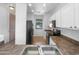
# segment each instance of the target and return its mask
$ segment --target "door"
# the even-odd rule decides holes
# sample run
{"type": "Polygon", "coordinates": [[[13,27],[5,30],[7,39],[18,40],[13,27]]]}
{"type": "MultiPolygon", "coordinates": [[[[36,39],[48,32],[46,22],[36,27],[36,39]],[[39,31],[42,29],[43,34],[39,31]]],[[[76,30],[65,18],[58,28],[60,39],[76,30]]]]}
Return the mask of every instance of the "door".
{"type": "Polygon", "coordinates": [[[10,13],[9,16],[9,42],[13,40],[14,42],[15,40],[15,15],[14,15],[10,13]]]}

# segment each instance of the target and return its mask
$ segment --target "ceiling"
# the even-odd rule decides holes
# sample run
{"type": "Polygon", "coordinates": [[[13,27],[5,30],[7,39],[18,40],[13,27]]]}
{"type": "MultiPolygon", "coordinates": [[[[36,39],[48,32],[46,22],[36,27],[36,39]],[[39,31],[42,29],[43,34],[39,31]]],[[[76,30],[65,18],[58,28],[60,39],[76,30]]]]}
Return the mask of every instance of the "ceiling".
{"type": "Polygon", "coordinates": [[[28,3],[27,11],[28,13],[32,13],[38,15],[42,15],[49,12],[49,11],[54,10],[55,10],[55,8],[61,3],[31,3],[31,5],[30,7],[28,3]]]}
{"type": "MultiPolygon", "coordinates": [[[[59,5],[65,5],[62,3],[27,3],[28,7],[27,5],[27,13],[32,13],[38,15],[43,15],[47,13],[51,13],[52,10],[54,12],[55,11],[58,6],[59,8],[59,5]],[[31,4],[31,6],[28,5],[31,4]]],[[[9,10],[9,12],[15,15],[15,10],[16,4],[14,3],[0,3],[0,6],[4,6],[8,8],[7,9],[9,10]],[[10,6],[14,7],[13,11],[12,9],[11,11],[10,6]]]]}
{"type": "Polygon", "coordinates": [[[9,13],[13,13],[11,14],[15,15],[15,8],[16,4],[14,3],[0,3],[0,7],[1,6],[7,9],[8,11],[9,9],[9,13]],[[13,9],[12,10],[12,8],[13,8],[13,9]]]}

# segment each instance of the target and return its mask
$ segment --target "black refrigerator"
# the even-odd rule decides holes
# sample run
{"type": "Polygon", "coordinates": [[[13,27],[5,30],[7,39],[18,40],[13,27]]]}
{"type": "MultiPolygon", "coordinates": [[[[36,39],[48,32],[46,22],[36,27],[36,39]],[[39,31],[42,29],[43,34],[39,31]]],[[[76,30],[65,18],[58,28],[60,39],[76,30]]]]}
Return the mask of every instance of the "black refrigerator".
{"type": "Polygon", "coordinates": [[[32,40],[33,32],[33,24],[31,20],[27,20],[26,23],[26,44],[32,44],[32,40]]]}

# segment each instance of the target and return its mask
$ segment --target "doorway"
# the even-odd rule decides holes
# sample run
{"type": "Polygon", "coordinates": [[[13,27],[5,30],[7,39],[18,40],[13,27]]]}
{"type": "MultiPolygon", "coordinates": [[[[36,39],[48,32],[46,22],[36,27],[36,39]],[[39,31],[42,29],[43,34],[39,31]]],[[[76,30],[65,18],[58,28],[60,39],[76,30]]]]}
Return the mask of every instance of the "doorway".
{"type": "Polygon", "coordinates": [[[9,15],[9,42],[11,42],[15,43],[15,15],[11,14],[10,12],[9,15]]]}

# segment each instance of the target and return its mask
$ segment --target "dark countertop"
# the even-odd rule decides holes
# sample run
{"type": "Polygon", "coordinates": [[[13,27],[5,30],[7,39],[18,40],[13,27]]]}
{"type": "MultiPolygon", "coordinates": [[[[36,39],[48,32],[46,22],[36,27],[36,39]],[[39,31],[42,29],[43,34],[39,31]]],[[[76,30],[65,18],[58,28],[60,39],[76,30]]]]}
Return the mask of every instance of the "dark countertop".
{"type": "Polygon", "coordinates": [[[53,35],[53,31],[51,30],[45,30],[48,34],[52,36],[53,35]]]}

